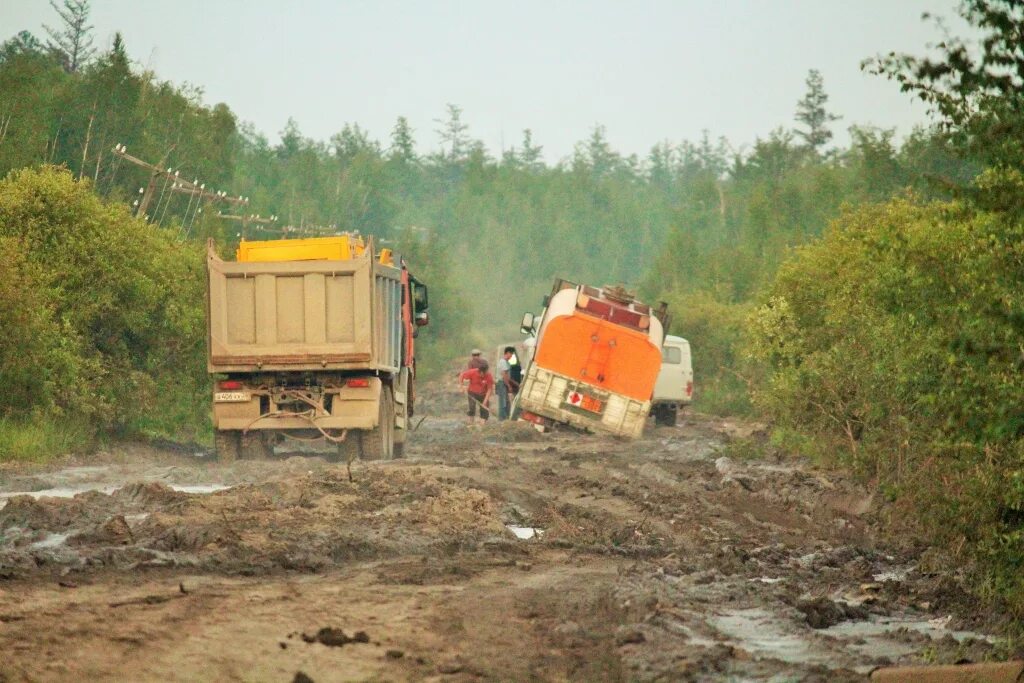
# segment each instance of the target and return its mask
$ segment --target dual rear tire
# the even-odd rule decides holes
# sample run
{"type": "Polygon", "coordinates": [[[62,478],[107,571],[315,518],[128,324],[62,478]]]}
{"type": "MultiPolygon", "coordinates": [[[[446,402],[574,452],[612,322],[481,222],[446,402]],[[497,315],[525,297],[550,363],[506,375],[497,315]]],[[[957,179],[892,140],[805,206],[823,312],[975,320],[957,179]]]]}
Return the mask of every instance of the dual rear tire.
{"type": "Polygon", "coordinates": [[[406,407],[395,402],[391,390],[386,387],[381,393],[378,409],[378,425],[370,430],[349,430],[345,440],[338,445],[338,459],[345,461],[358,458],[364,460],[388,460],[402,457],[404,452],[405,430],[397,429],[395,425],[396,409],[405,411],[406,407]]]}
{"type": "Polygon", "coordinates": [[[254,431],[245,433],[235,430],[216,430],[214,435],[215,445],[215,452],[218,460],[222,462],[233,462],[239,459],[251,460],[264,459],[271,459],[274,455],[274,445],[277,435],[263,431],[254,431]]]}

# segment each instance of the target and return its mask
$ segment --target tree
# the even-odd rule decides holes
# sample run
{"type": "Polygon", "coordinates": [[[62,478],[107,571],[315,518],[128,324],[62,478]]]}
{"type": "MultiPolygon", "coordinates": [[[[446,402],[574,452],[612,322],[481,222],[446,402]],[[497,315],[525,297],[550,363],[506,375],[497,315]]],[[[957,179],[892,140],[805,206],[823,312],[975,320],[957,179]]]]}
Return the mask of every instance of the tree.
{"type": "Polygon", "coordinates": [[[543,146],[533,145],[532,131],[528,128],[523,131],[522,149],[519,153],[519,157],[524,167],[528,170],[537,170],[544,167],[542,155],[543,146]]]}
{"type": "Polygon", "coordinates": [[[469,141],[467,135],[468,125],[461,121],[462,108],[450,103],[445,106],[448,116],[446,120],[435,119],[435,123],[441,124],[441,128],[436,131],[440,138],[442,145],[441,156],[452,162],[456,162],[462,159],[465,155],[469,141]]]}
{"type": "Polygon", "coordinates": [[[367,154],[375,157],[380,155],[379,144],[375,141],[370,139],[366,131],[357,124],[345,124],[342,131],[331,137],[331,142],[334,148],[336,158],[341,162],[343,166],[351,162],[353,158],[360,154],[367,154]]]}
{"type": "Polygon", "coordinates": [[[88,23],[89,11],[89,0],[64,0],[62,6],[57,5],[56,0],[50,0],[51,5],[63,22],[63,27],[57,29],[43,25],[51,39],[47,46],[61,57],[67,72],[76,73],[96,53],[92,46],[93,39],[90,33],[94,27],[88,23]]]}
{"type": "Polygon", "coordinates": [[[20,31],[17,35],[3,42],[0,46],[0,64],[17,56],[25,54],[41,54],[43,51],[43,45],[30,31],[20,31]]]}
{"type": "Polygon", "coordinates": [[[805,95],[797,104],[796,120],[806,126],[806,130],[797,129],[796,133],[808,147],[817,153],[833,136],[828,124],[841,118],[828,112],[825,107],[828,100],[828,96],[824,89],[823,77],[817,69],[810,69],[806,81],[807,91],[805,95]]]}
{"type": "Polygon", "coordinates": [[[392,130],[391,137],[391,144],[388,154],[390,159],[406,163],[410,163],[416,160],[415,145],[412,129],[405,116],[399,116],[392,130]]]}
{"type": "Polygon", "coordinates": [[[896,81],[903,92],[910,93],[928,104],[940,118],[940,125],[966,157],[974,157],[992,165],[1024,170],[1024,55],[1020,48],[1024,37],[1024,5],[1018,0],[964,0],[959,11],[960,15],[981,34],[976,44],[960,37],[948,36],[935,48],[938,54],[934,57],[919,57],[895,52],[865,60],[860,68],[896,81]]]}

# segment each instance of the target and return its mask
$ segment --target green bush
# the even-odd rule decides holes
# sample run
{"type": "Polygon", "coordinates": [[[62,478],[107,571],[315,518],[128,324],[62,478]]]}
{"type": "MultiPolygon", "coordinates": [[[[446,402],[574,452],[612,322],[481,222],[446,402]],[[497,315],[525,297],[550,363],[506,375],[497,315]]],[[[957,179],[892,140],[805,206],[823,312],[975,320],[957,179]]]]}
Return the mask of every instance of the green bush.
{"type": "Polygon", "coordinates": [[[0,364],[7,390],[0,395],[0,416],[87,419],[97,430],[124,433],[155,431],[168,434],[183,428],[194,433],[205,421],[206,403],[199,410],[193,397],[205,382],[202,254],[196,246],[176,243],[172,231],[157,229],[131,217],[124,206],[101,202],[87,182],[76,182],[68,171],[51,167],[16,171],[0,181],[0,263],[11,276],[0,284],[0,321],[5,333],[0,343],[0,364]]]}
{"type": "Polygon", "coordinates": [[[765,299],[751,319],[751,355],[767,369],[754,400],[784,431],[872,477],[893,495],[905,518],[924,529],[936,543],[963,550],[957,560],[976,559],[998,593],[1011,596],[1024,613],[1024,582],[1021,572],[1024,549],[1024,426],[1022,369],[1024,365],[1024,291],[1019,287],[1024,266],[1024,225],[1003,215],[978,213],[953,203],[916,205],[907,199],[846,211],[820,240],[800,249],[782,266],[765,299]]]}
{"type": "Polygon", "coordinates": [[[723,303],[707,292],[698,291],[687,293],[671,293],[665,296],[672,318],[669,332],[686,338],[690,342],[694,372],[694,405],[699,410],[716,414],[745,415],[751,411],[747,381],[743,373],[743,365],[740,351],[745,332],[745,325],[750,309],[748,305],[723,303]]]}

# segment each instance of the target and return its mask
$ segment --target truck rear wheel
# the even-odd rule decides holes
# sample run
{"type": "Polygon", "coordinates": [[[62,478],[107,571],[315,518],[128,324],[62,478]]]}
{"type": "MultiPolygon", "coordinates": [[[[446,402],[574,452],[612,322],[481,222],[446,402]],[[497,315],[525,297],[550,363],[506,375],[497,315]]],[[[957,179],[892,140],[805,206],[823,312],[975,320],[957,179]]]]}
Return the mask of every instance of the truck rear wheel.
{"type": "Polygon", "coordinates": [[[260,432],[257,431],[240,434],[239,458],[249,460],[268,459],[272,457],[274,452],[269,440],[270,435],[266,435],[260,432]]]}
{"type": "Polygon", "coordinates": [[[361,432],[357,430],[348,430],[344,440],[336,444],[336,454],[332,454],[327,457],[329,462],[348,462],[359,458],[360,450],[360,442],[361,432]]]}
{"type": "Polygon", "coordinates": [[[214,440],[215,454],[218,461],[223,462],[233,462],[239,458],[239,432],[235,431],[214,430],[214,440]]]}
{"type": "Polygon", "coordinates": [[[379,419],[377,427],[371,430],[360,432],[361,456],[363,460],[371,460],[390,459],[394,457],[394,403],[390,389],[384,388],[381,393],[379,404],[379,419]]]}
{"type": "MultiPolygon", "coordinates": [[[[393,456],[395,459],[404,457],[405,444],[408,433],[409,418],[407,410],[409,404],[398,404],[396,401],[393,405],[397,416],[404,416],[403,423],[407,426],[403,429],[399,429],[397,426],[393,427],[394,434],[393,443],[393,456]]],[[[394,418],[391,423],[394,424],[394,418]]]]}

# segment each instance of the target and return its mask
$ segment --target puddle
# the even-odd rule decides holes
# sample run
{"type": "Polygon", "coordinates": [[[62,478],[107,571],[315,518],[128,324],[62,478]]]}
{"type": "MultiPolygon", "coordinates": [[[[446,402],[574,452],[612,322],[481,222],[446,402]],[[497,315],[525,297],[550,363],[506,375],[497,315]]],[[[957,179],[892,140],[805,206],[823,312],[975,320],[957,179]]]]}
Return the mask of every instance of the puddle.
{"type": "Polygon", "coordinates": [[[874,574],[872,579],[877,582],[902,582],[907,579],[912,569],[910,568],[904,568],[900,569],[894,569],[874,574]]]}
{"type": "Polygon", "coordinates": [[[528,540],[534,538],[539,538],[544,533],[543,529],[532,527],[526,527],[511,525],[505,525],[507,529],[513,532],[516,536],[518,538],[522,540],[528,540]]]}
{"type": "Polygon", "coordinates": [[[63,545],[73,532],[69,532],[65,533],[50,533],[44,538],[31,544],[28,548],[32,550],[43,549],[52,549],[63,545]]]}
{"type": "Polygon", "coordinates": [[[223,484],[202,484],[200,485],[169,485],[173,490],[187,493],[198,494],[207,494],[229,489],[231,486],[223,484]]]}
{"type": "Polygon", "coordinates": [[[811,642],[788,631],[793,627],[767,611],[759,609],[746,609],[728,612],[709,618],[708,623],[718,631],[744,649],[756,655],[776,659],[787,663],[802,664],[827,664],[835,658],[833,653],[815,652],[811,642]]]}
{"type": "Polygon", "coordinates": [[[948,630],[945,626],[949,621],[948,617],[935,618],[931,619],[901,616],[873,617],[865,621],[843,622],[820,632],[835,636],[870,639],[884,637],[900,629],[906,629],[923,634],[933,639],[940,639],[948,635],[960,642],[971,639],[975,639],[993,642],[993,637],[975,632],[968,631],[948,630]]]}
{"type": "Polygon", "coordinates": [[[0,500],[5,505],[8,499],[19,496],[30,496],[36,499],[44,497],[69,498],[79,494],[91,491],[98,491],[102,493],[109,494],[121,487],[119,486],[80,486],[76,487],[58,487],[33,491],[4,492],[0,493],[0,500]]]}
{"type": "MultiPolygon", "coordinates": [[[[21,496],[29,496],[35,499],[39,499],[45,497],[70,498],[82,493],[94,491],[109,495],[128,484],[121,483],[115,486],[94,486],[58,487],[33,491],[0,492],[0,509],[4,508],[10,498],[21,496]]],[[[232,486],[225,484],[214,483],[210,484],[178,485],[174,483],[168,486],[173,490],[193,494],[208,494],[228,489],[232,486]]]]}
{"type": "Polygon", "coordinates": [[[893,661],[921,650],[927,643],[908,642],[904,631],[911,630],[937,640],[949,635],[960,641],[976,639],[992,642],[992,637],[970,631],[952,631],[945,629],[943,619],[928,619],[915,616],[874,616],[864,621],[846,621],[829,628],[801,633],[805,628],[764,610],[756,608],[730,611],[707,619],[708,623],[734,644],[758,656],[771,658],[793,664],[823,665],[832,668],[850,667],[859,672],[866,673],[872,669],[880,656],[893,661]],[[822,641],[822,637],[841,640],[845,656],[839,654],[835,642],[822,641]]]}

